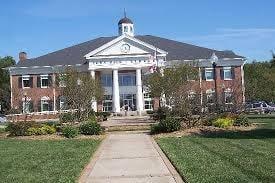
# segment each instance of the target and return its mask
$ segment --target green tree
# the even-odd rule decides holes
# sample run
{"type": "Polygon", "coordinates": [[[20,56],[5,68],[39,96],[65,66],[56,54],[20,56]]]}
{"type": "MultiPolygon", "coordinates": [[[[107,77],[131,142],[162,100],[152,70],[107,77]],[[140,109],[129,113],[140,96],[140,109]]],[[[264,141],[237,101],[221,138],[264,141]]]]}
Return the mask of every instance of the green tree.
{"type": "Polygon", "coordinates": [[[272,67],[272,61],[268,62],[257,62],[249,63],[244,66],[245,79],[246,99],[247,100],[264,100],[269,102],[273,101],[274,103],[275,99],[275,67],[272,67]]]}
{"type": "Polygon", "coordinates": [[[271,63],[271,67],[275,67],[275,53],[272,51],[271,50],[272,54],[272,58],[270,62],[271,63]]]}
{"type": "MultiPolygon", "coordinates": [[[[148,75],[145,80],[145,85],[148,89],[153,97],[160,98],[165,98],[166,103],[170,106],[172,106],[172,112],[177,115],[186,117],[191,114],[193,105],[191,105],[190,95],[190,91],[193,84],[191,80],[198,80],[198,73],[197,68],[184,64],[182,65],[177,65],[166,69],[162,71],[156,72],[148,75]]],[[[198,90],[193,87],[192,90],[198,90]]],[[[200,92],[194,91],[198,94],[200,92]]]]}
{"type": "Polygon", "coordinates": [[[6,113],[10,108],[10,80],[9,73],[5,68],[9,67],[15,64],[15,60],[10,56],[5,56],[7,57],[0,58],[0,98],[1,112],[2,112],[6,113]]]}
{"type": "Polygon", "coordinates": [[[98,80],[93,78],[90,74],[86,73],[77,72],[76,70],[72,68],[68,68],[62,75],[63,75],[63,79],[66,86],[67,87],[62,87],[62,91],[61,89],[62,94],[65,98],[69,109],[76,109],[77,119],[79,121],[81,121],[85,119],[92,111],[91,107],[92,105],[92,101],[95,100],[101,100],[103,96],[104,91],[99,81],[98,80]]]}

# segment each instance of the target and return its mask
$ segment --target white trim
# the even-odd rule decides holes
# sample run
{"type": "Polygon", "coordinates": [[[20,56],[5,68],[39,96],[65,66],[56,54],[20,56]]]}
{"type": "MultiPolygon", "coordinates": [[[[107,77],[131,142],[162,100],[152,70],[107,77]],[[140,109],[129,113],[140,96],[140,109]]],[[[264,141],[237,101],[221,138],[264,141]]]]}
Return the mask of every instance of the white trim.
{"type": "Polygon", "coordinates": [[[120,36],[101,46],[92,51],[84,56],[87,59],[91,58],[93,56],[103,50],[107,48],[124,39],[125,38],[126,38],[134,42],[136,42],[140,44],[153,50],[163,54],[167,54],[169,53],[165,51],[155,47],[154,46],[140,40],[131,36],[123,34],[123,35],[120,36]]]}
{"type": "Polygon", "coordinates": [[[204,70],[205,74],[204,72],[205,76],[205,80],[208,81],[214,81],[214,76],[215,78],[214,73],[214,68],[205,68],[204,70]],[[206,72],[208,71],[212,71],[213,79],[207,79],[206,72]]]}

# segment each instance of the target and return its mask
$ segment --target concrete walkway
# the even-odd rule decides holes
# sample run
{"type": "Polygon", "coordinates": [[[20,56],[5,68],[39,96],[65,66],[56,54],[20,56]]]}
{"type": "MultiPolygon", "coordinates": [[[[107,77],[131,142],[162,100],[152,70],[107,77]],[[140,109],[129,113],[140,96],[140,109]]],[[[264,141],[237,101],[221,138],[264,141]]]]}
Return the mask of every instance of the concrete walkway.
{"type": "Polygon", "coordinates": [[[183,182],[179,175],[151,137],[144,133],[120,133],[116,134],[111,134],[105,139],[89,164],[85,169],[83,174],[80,179],[80,182],[99,183],[168,183],[183,182]]]}

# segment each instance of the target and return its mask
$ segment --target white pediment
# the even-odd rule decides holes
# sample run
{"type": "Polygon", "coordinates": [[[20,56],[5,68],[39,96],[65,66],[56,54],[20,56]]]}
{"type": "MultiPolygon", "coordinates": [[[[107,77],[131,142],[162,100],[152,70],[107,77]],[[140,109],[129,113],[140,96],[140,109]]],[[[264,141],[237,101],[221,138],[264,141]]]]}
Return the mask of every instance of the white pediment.
{"type": "Polygon", "coordinates": [[[162,54],[166,55],[168,53],[151,45],[141,41],[133,37],[125,35],[123,35],[109,42],[85,55],[87,59],[98,57],[120,56],[124,56],[143,55],[147,55],[155,53],[156,50],[158,54],[162,54]]]}
{"type": "Polygon", "coordinates": [[[100,56],[117,55],[134,55],[143,54],[147,54],[151,51],[149,49],[143,48],[139,45],[134,42],[132,42],[128,40],[122,40],[117,43],[95,54],[95,56],[100,56]]]}

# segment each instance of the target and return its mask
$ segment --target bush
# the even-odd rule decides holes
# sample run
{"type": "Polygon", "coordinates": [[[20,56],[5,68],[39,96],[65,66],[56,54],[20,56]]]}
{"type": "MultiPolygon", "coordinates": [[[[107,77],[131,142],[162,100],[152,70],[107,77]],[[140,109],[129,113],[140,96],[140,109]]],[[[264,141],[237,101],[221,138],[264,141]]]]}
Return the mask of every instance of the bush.
{"type": "Polygon", "coordinates": [[[27,135],[41,135],[52,134],[56,132],[56,129],[54,127],[47,125],[43,125],[40,127],[32,127],[28,129],[27,135]]]}
{"type": "Polygon", "coordinates": [[[234,122],[235,121],[231,118],[227,118],[229,117],[225,118],[219,118],[214,121],[213,121],[212,125],[216,127],[222,128],[226,128],[232,126],[234,122]]]}
{"type": "Polygon", "coordinates": [[[145,112],[149,115],[155,114],[154,113],[154,111],[150,110],[145,112]]]}
{"type": "Polygon", "coordinates": [[[248,119],[245,115],[240,115],[234,120],[234,124],[232,125],[237,126],[250,126],[251,125],[248,119]]]}
{"type": "Polygon", "coordinates": [[[75,120],[75,114],[71,112],[67,112],[69,113],[64,113],[60,114],[59,119],[59,120],[61,123],[65,123],[74,122],[75,120]]]}
{"type": "Polygon", "coordinates": [[[28,135],[28,129],[32,127],[36,127],[39,126],[36,122],[32,121],[22,121],[18,122],[8,123],[8,125],[6,129],[10,134],[12,136],[23,136],[28,135]]]}
{"type": "Polygon", "coordinates": [[[52,134],[56,133],[56,131],[55,127],[47,125],[42,125],[41,130],[46,132],[46,134],[52,134]]]}
{"type": "Polygon", "coordinates": [[[111,114],[110,112],[96,112],[95,115],[100,119],[103,121],[106,121],[111,114]]]}
{"type": "Polygon", "coordinates": [[[78,134],[78,128],[77,128],[73,126],[66,126],[62,128],[62,132],[63,136],[65,136],[67,138],[73,138],[77,136],[78,134]]]}
{"type": "Polygon", "coordinates": [[[170,112],[168,108],[164,107],[160,107],[160,108],[157,109],[159,110],[154,111],[153,115],[153,119],[156,120],[162,120],[166,119],[167,115],[168,117],[169,112],[170,112]]]}
{"type": "Polygon", "coordinates": [[[171,118],[167,118],[162,120],[157,124],[151,126],[151,134],[163,133],[167,133],[176,131],[180,130],[181,126],[181,121],[179,119],[171,118]]]}
{"type": "Polygon", "coordinates": [[[101,134],[103,130],[102,129],[100,125],[101,124],[96,123],[98,122],[93,121],[89,121],[89,122],[84,123],[80,125],[80,133],[86,135],[97,135],[101,134]]]}

